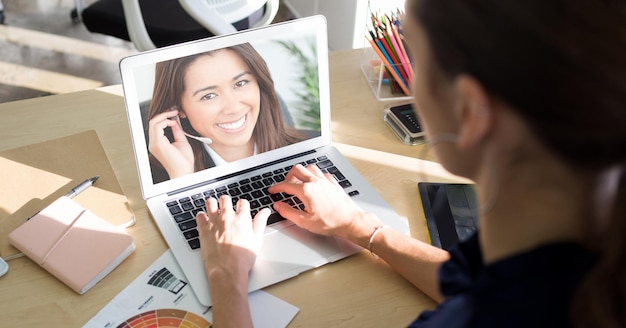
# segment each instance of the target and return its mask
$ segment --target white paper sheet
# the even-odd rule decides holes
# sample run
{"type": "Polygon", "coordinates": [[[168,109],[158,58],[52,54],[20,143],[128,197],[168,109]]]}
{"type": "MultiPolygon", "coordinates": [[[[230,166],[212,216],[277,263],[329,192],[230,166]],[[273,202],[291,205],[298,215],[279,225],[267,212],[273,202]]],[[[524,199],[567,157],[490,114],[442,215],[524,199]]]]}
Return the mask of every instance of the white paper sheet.
{"type": "MultiPolygon", "coordinates": [[[[210,327],[212,320],[212,311],[198,302],[170,250],[168,250],[128,286],[114,298],[89,321],[83,327],[94,328],[98,327],[103,328],[170,327],[210,327]]],[[[257,291],[249,294],[249,299],[252,318],[255,327],[286,327],[298,312],[298,308],[263,291],[257,291]]]]}

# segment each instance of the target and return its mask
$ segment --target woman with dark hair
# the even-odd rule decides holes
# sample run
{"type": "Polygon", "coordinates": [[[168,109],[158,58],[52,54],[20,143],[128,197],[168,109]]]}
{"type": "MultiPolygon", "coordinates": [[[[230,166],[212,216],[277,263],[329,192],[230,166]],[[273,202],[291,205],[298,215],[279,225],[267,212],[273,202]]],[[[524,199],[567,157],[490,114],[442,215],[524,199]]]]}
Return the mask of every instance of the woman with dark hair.
{"type": "MultiPolygon", "coordinates": [[[[374,252],[410,282],[440,303],[435,310],[422,312],[411,327],[626,327],[626,0],[408,0],[403,30],[412,55],[416,74],[411,87],[418,114],[424,126],[429,144],[446,170],[474,181],[480,207],[480,228],[476,235],[447,252],[383,226],[378,218],[357,208],[330,176],[322,174],[315,166],[294,166],[285,181],[270,188],[270,192],[284,192],[298,196],[306,206],[303,212],[278,202],[274,207],[280,214],[312,232],[344,238],[374,252]]],[[[248,270],[252,267],[260,242],[243,242],[262,233],[262,225],[252,225],[246,213],[228,208],[229,198],[207,200],[207,212],[197,216],[203,253],[210,286],[218,286],[214,299],[215,323],[228,326],[235,312],[248,319],[245,294],[230,291],[246,290],[248,270]]],[[[233,322],[239,328],[250,322],[233,322]]]]}
{"type": "Polygon", "coordinates": [[[155,67],[155,85],[148,115],[149,148],[153,172],[153,181],[158,182],[185,175],[224,163],[237,160],[291,144],[305,138],[298,131],[284,123],[282,111],[269,70],[264,60],[250,44],[243,44],[159,63],[155,67]]]}

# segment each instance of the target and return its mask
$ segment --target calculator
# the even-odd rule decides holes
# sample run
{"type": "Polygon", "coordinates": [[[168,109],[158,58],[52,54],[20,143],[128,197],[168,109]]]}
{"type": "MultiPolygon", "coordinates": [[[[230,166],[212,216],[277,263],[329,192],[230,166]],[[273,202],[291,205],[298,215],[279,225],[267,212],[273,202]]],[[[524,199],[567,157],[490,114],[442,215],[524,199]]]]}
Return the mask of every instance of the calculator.
{"type": "Polygon", "coordinates": [[[423,142],[424,133],[411,103],[405,103],[407,104],[392,105],[385,107],[383,119],[400,139],[403,143],[410,145],[415,145],[423,142]]]}

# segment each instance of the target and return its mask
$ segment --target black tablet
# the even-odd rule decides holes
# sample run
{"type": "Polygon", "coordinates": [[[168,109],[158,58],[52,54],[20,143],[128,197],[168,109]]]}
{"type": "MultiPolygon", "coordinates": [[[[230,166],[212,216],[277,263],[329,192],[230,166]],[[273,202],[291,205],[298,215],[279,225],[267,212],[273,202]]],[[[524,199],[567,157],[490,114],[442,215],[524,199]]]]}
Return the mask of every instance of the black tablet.
{"type": "Polygon", "coordinates": [[[418,187],[431,240],[432,245],[448,250],[455,244],[468,238],[476,231],[478,224],[477,212],[478,208],[475,192],[472,184],[437,183],[423,182],[419,182],[418,187]]]}

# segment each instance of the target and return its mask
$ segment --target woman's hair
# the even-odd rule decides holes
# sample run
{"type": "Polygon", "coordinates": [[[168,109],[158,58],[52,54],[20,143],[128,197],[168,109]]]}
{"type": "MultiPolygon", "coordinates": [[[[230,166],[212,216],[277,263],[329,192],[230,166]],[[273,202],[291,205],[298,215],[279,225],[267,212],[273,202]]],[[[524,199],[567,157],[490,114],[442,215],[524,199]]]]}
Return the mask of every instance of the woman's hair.
{"type": "Polygon", "coordinates": [[[626,168],[626,0],[408,0],[416,2],[410,6],[414,19],[423,27],[437,70],[450,79],[460,74],[468,74],[476,78],[491,94],[512,106],[525,120],[534,132],[551,151],[573,167],[599,175],[616,166],[621,168],[622,176],[610,222],[603,237],[599,260],[578,290],[572,309],[574,323],[587,327],[612,326],[626,326],[626,185],[623,172],[626,168]]]}
{"type": "MultiPolygon", "coordinates": [[[[181,104],[181,98],[186,87],[185,82],[185,74],[189,66],[202,56],[212,56],[216,51],[230,50],[235,52],[246,64],[257,81],[260,91],[260,105],[259,116],[252,135],[259,153],[275,149],[301,140],[302,136],[294,129],[285,125],[279,100],[274,87],[274,83],[266,63],[257,51],[250,44],[247,43],[162,62],[156,64],[155,73],[155,85],[148,115],[148,121],[158,114],[169,110],[174,107],[184,110],[181,104]]],[[[202,142],[192,139],[188,139],[194,153],[194,170],[199,171],[205,169],[206,155],[202,142]]],[[[181,125],[186,132],[198,136],[198,132],[194,130],[188,120],[181,118],[181,125]]],[[[161,165],[151,156],[152,165],[161,165]]]]}

